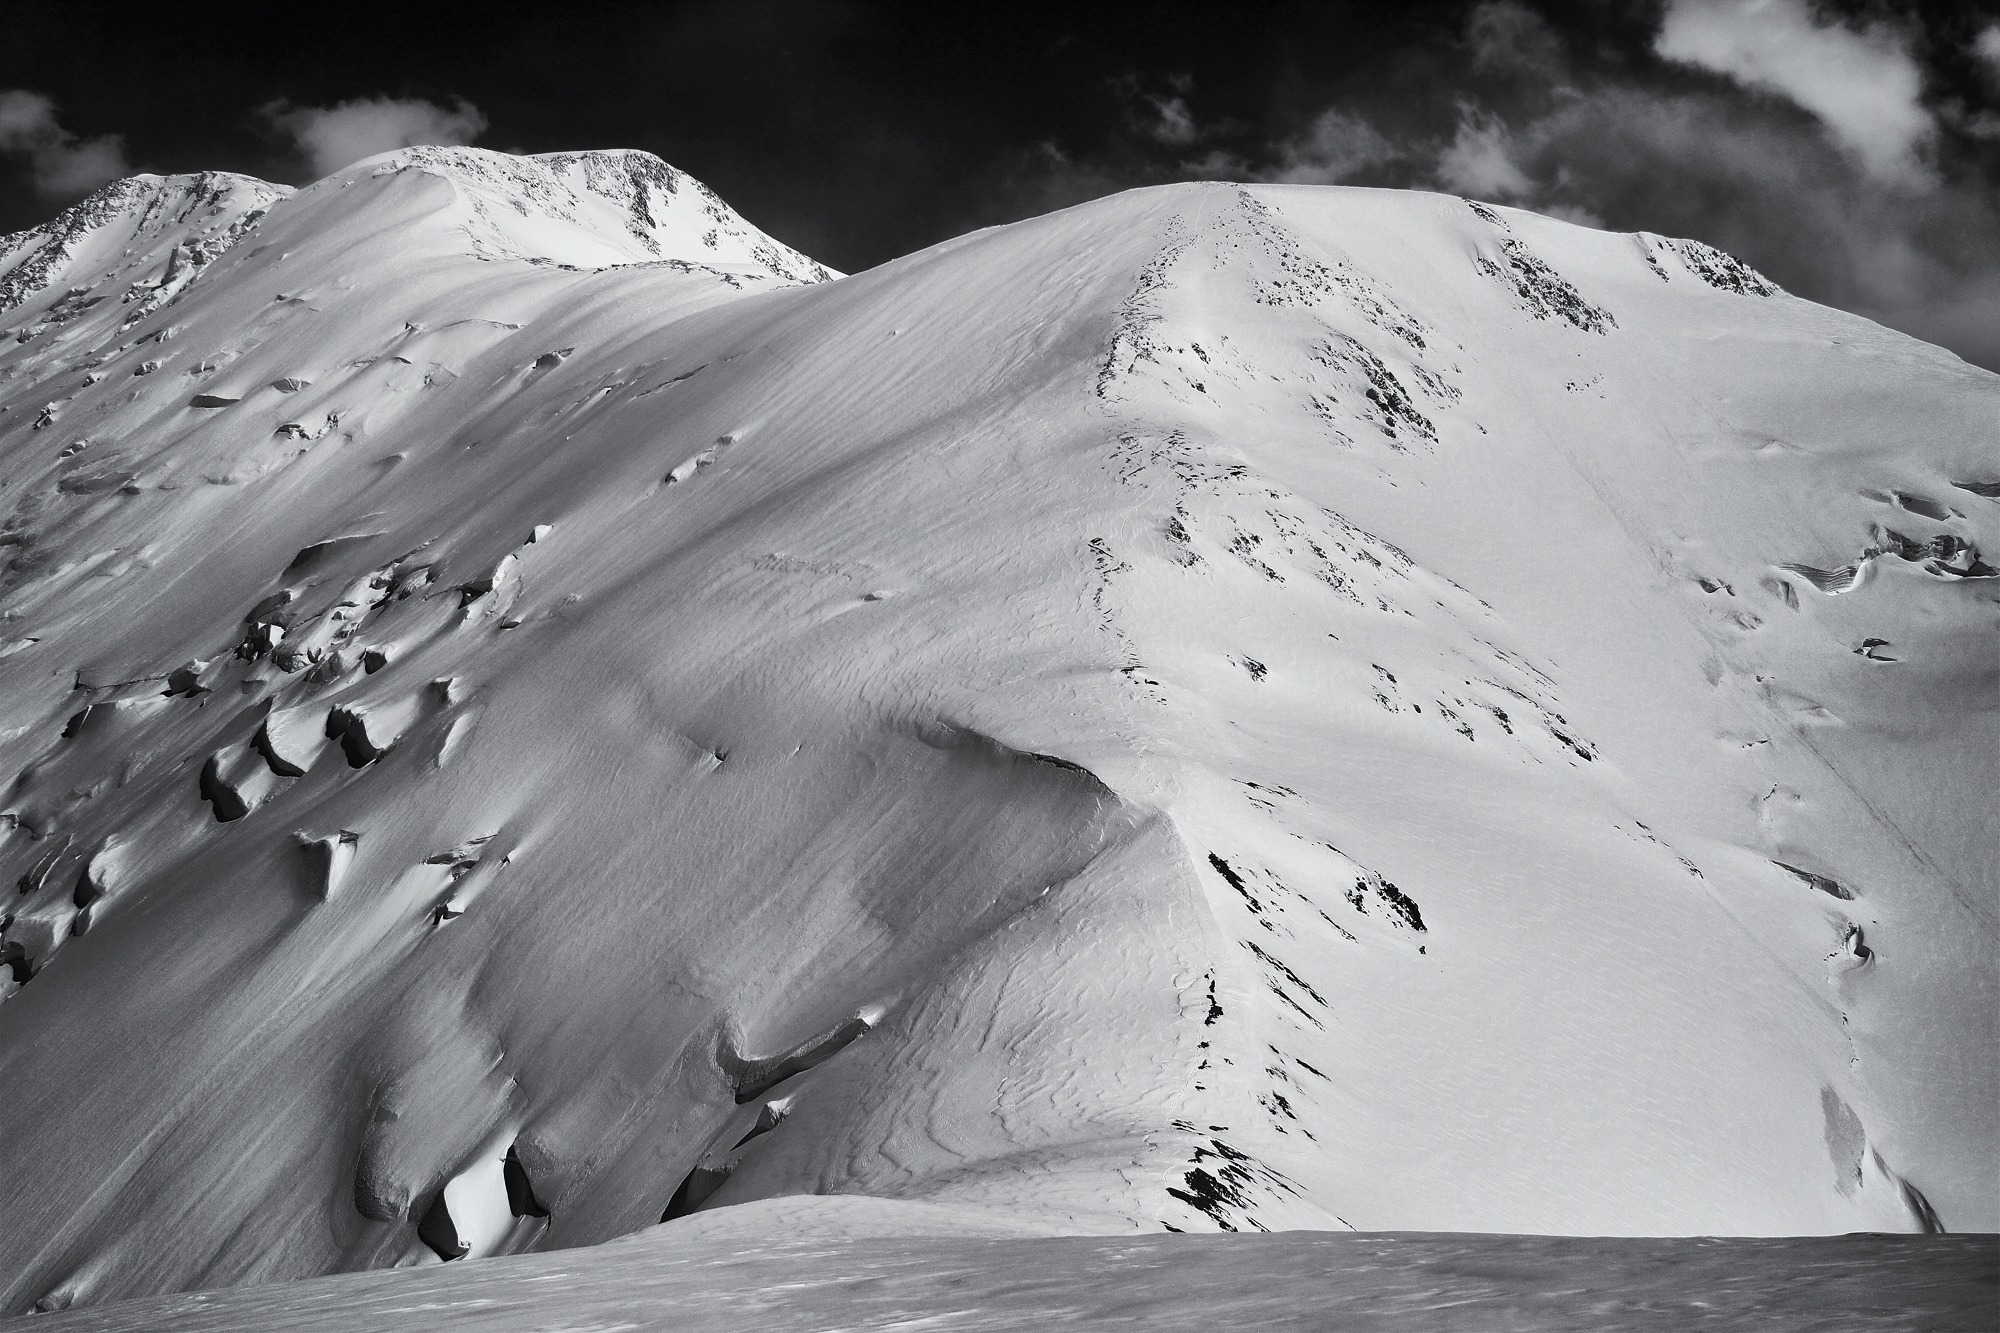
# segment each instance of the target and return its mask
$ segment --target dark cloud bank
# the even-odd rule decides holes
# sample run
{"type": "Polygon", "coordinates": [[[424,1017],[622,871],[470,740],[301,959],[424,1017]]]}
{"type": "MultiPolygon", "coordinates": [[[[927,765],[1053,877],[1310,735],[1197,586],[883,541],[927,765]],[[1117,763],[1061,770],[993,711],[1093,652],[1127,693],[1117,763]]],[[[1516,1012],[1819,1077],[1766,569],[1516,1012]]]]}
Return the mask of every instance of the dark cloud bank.
{"type": "Polygon", "coordinates": [[[1137,185],[1209,178],[1432,188],[1536,209],[1593,225],[1694,236],[1739,254],[1799,294],[1862,313],[2000,370],[2000,9],[1863,0],[1656,0],[1650,3],[1473,3],[1123,9],[1114,13],[747,3],[551,11],[535,22],[499,23],[490,12],[399,11],[337,36],[307,22],[211,14],[201,29],[137,23],[129,9],[17,5],[0,82],[0,229],[24,226],[117,174],[223,167],[296,182],[407,142],[476,143],[518,151],[620,146],[645,147],[706,179],[756,223],[834,265],[855,271],[977,226],[1015,219],[1137,185]]]}

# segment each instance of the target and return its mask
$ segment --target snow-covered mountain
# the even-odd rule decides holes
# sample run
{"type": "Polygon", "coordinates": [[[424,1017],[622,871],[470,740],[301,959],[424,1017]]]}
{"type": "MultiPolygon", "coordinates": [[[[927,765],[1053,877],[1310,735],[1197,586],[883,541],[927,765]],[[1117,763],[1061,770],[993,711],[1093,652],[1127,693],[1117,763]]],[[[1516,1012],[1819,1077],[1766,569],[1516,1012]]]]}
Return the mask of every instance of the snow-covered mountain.
{"type": "Polygon", "coordinates": [[[0,883],[0,1157],[0,1310],[603,1241],[693,1211],[787,1194],[861,1194],[975,1210],[1002,1232],[1386,1227],[1648,1235],[1996,1227],[1996,961],[2000,379],[1902,335],[1792,297],[1716,250],[1420,193],[1210,184],[1139,191],[960,239],[838,281],[651,156],[406,149],[295,191],[220,174],[122,181],[0,250],[0,883]]]}

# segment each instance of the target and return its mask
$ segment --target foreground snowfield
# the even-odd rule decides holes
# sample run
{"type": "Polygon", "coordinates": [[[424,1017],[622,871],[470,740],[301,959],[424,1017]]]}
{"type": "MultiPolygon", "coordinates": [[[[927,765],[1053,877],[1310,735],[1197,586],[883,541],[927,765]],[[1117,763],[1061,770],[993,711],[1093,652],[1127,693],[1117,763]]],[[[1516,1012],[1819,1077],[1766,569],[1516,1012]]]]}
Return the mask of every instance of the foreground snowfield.
{"type": "Polygon", "coordinates": [[[818,1207],[803,1238],[784,1200],[701,1214],[701,1223],[743,1215],[735,1227],[679,1222],[588,1249],[139,1300],[0,1324],[23,1333],[384,1333],[415,1328],[463,1333],[790,1330],[837,1333],[864,1328],[944,1330],[1103,1327],[1161,1331],[1391,1329],[1401,1333],[1458,1333],[1466,1328],[1600,1333],[1604,1330],[1787,1329],[1982,1333],[1991,1326],[1998,1248],[1992,1236],[1852,1236],[1796,1239],[1657,1240],[1411,1233],[1003,1238],[961,1234],[909,1203],[902,1219],[884,1210],[818,1207]]]}
{"type": "Polygon", "coordinates": [[[0,251],[0,778],[0,875],[10,882],[0,977],[0,1311],[600,1242],[693,1210],[806,1193],[928,1201],[1043,1234],[1354,1227],[1649,1235],[1999,1228],[1995,835],[2000,380],[1928,345],[1788,296],[1715,251],[1423,194],[1212,184],[1139,191],[958,240],[837,281],[646,155],[406,149],[295,192],[222,175],[123,182],[0,251]]]}

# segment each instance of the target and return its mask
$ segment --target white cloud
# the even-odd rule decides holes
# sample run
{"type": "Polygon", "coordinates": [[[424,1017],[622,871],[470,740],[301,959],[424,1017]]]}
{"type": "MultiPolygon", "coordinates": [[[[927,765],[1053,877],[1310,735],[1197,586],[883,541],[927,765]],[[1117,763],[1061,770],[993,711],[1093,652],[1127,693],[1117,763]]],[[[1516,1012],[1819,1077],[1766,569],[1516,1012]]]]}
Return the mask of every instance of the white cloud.
{"type": "Polygon", "coordinates": [[[1184,97],[1175,96],[1166,98],[1149,97],[1145,99],[1154,107],[1156,117],[1147,132],[1157,141],[1169,145],[1185,145],[1193,143],[1199,136],[1199,131],[1184,97]]]}
{"type": "Polygon", "coordinates": [[[1258,162],[1227,149],[1214,149],[1199,158],[1179,163],[1180,173],[1189,178],[1323,185],[1337,185],[1368,169],[1407,156],[1406,150],[1387,138],[1373,123],[1336,106],[1323,110],[1304,130],[1268,146],[1258,162]]]}
{"type": "Polygon", "coordinates": [[[1337,184],[1364,170],[1402,156],[1400,150],[1369,121],[1334,106],[1320,113],[1304,132],[1279,144],[1274,164],[1269,170],[1259,173],[1259,178],[1286,183],[1337,184]]]}
{"type": "Polygon", "coordinates": [[[1577,204],[1556,202],[1543,205],[1540,211],[1547,215],[1585,227],[1602,230],[1606,228],[1606,222],[1600,214],[1585,206],[1577,204]]]}
{"type": "Polygon", "coordinates": [[[35,145],[59,134],[60,130],[55,119],[53,103],[45,96],[24,90],[0,90],[0,152],[15,154],[31,151],[35,145]]]}
{"type": "Polygon", "coordinates": [[[1878,179],[1911,184],[1927,183],[1930,175],[1917,154],[1935,132],[1935,121],[1920,101],[1922,76],[1904,35],[1882,24],[1859,30],[1816,22],[1804,0],[1671,0],[1654,48],[1661,57],[1724,74],[1747,87],[1780,94],[1816,116],[1835,139],[1878,179]]]}
{"type": "Polygon", "coordinates": [[[85,194],[109,181],[132,175],[133,171],[125,158],[122,140],[116,135],[56,145],[39,153],[34,158],[35,187],[43,194],[58,197],[85,194]]]}
{"type": "Polygon", "coordinates": [[[350,100],[331,107],[294,107],[279,101],[262,109],[269,122],[290,139],[316,176],[323,176],[362,158],[414,145],[461,145],[471,143],[487,126],[486,118],[475,106],[461,99],[450,109],[423,100],[380,97],[350,100]]]}
{"type": "Polygon", "coordinates": [[[1467,20],[1464,40],[1471,51],[1474,70],[1496,70],[1533,74],[1557,73],[1561,65],[1561,47],[1553,31],[1540,16],[1515,0],[1490,0],[1477,6],[1467,20]]]}
{"type": "Polygon", "coordinates": [[[111,180],[132,174],[120,137],[112,134],[82,141],[60,127],[53,102],[44,95],[19,89],[0,91],[0,155],[26,157],[36,191],[43,196],[59,198],[81,195],[111,180]]]}
{"type": "Polygon", "coordinates": [[[1440,153],[1435,171],[1439,183],[1451,192],[1493,200],[1518,199],[1531,193],[1533,182],[1515,161],[1514,136],[1506,124],[1497,118],[1462,109],[1455,137],[1440,153]]]}
{"type": "Polygon", "coordinates": [[[1109,79],[1111,89],[1126,105],[1125,115],[1128,126],[1144,138],[1169,147],[1187,147],[1206,137],[1217,127],[1201,125],[1195,117],[1185,96],[1193,89],[1193,78],[1185,73],[1169,73],[1161,77],[1169,91],[1163,94],[1145,91],[1145,80],[1137,72],[1129,72],[1109,79]]]}
{"type": "Polygon", "coordinates": [[[2000,83],[2000,21],[1995,21],[1982,30],[1974,40],[1971,48],[1974,55],[1986,65],[1988,74],[1996,83],[2000,83]]]}

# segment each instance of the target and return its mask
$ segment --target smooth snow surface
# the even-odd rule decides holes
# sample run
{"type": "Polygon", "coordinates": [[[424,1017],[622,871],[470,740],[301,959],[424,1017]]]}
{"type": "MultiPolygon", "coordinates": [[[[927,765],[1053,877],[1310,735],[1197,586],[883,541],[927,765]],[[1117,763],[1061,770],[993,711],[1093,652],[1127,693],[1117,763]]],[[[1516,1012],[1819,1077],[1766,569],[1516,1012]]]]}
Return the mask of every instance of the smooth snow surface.
{"type": "Polygon", "coordinates": [[[782,1231],[722,1238],[683,1235],[678,1223],[587,1250],[143,1300],[17,1322],[25,1333],[385,1333],[418,1328],[446,1333],[733,1333],[748,1329],[840,1333],[858,1329],[1001,1330],[1102,1327],[1149,1330],[1395,1330],[1400,1333],[1488,1330],[1673,1333],[1706,1328],[1782,1333],[1989,1333],[2000,1274],[2000,1247],[1992,1236],[1855,1236],[1802,1239],[1571,1239],[1503,1235],[1294,1233],[1270,1236],[1164,1236],[969,1240],[887,1231],[872,1237],[798,1239],[782,1231]]]}
{"type": "Polygon", "coordinates": [[[1054,1234],[1339,1227],[1680,1235],[2000,1228],[1994,793],[2000,782],[2000,380],[1919,342],[1791,297],[1707,247],[1413,193],[1211,184],[1140,191],[967,237],[843,280],[759,234],[689,178],[644,155],[405,149],[292,193],[235,177],[137,178],[0,250],[0,872],[10,884],[0,945],[0,1310],[606,1241],[662,1220],[782,1195],[851,1194],[924,1202],[1054,1234]]]}

